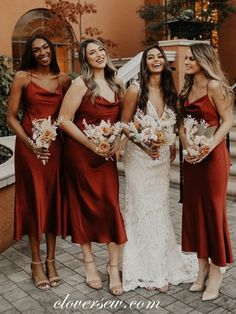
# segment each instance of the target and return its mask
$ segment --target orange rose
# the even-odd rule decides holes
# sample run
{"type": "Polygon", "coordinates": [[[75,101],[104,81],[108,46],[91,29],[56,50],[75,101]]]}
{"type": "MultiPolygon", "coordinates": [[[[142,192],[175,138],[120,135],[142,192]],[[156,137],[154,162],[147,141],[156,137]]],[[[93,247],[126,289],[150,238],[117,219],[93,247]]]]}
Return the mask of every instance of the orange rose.
{"type": "Polygon", "coordinates": [[[162,131],[158,130],[156,133],[157,138],[157,142],[160,143],[164,143],[164,135],[162,131]]]}
{"type": "Polygon", "coordinates": [[[201,156],[204,156],[208,154],[209,153],[210,147],[206,145],[204,145],[203,147],[202,145],[199,149],[199,152],[201,156]]]}
{"type": "Polygon", "coordinates": [[[139,121],[135,121],[134,124],[135,128],[138,130],[140,130],[142,126],[140,122],[139,121]]]}
{"type": "Polygon", "coordinates": [[[50,128],[43,130],[43,133],[37,138],[35,142],[37,147],[44,147],[48,145],[53,141],[56,139],[56,135],[57,135],[55,130],[51,128],[51,129],[50,128]]]}
{"type": "Polygon", "coordinates": [[[108,136],[111,135],[112,131],[113,130],[109,127],[103,127],[102,129],[104,136],[108,136]]]}
{"type": "Polygon", "coordinates": [[[110,144],[107,142],[101,142],[98,146],[99,151],[102,153],[108,153],[110,150],[110,144]]]}

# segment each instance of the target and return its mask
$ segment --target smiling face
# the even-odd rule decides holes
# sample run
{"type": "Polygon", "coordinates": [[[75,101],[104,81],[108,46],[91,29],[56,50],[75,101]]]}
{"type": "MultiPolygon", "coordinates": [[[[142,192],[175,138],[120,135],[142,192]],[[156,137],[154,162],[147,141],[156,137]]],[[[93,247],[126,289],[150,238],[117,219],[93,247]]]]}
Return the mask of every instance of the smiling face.
{"type": "Polygon", "coordinates": [[[146,61],[147,65],[147,68],[150,73],[161,73],[164,69],[164,65],[165,61],[160,50],[156,48],[151,48],[147,53],[146,61]]]}
{"type": "Polygon", "coordinates": [[[201,72],[201,68],[198,64],[192,53],[190,49],[189,48],[186,54],[185,61],[185,73],[189,75],[193,75],[198,73],[201,72]]]}
{"type": "Polygon", "coordinates": [[[101,46],[95,43],[89,43],[86,48],[86,57],[87,61],[91,67],[96,68],[105,68],[105,67],[107,63],[107,57],[105,49],[101,46]]]}
{"type": "Polygon", "coordinates": [[[49,66],[51,62],[51,52],[48,42],[41,38],[36,38],[32,43],[32,51],[34,58],[39,65],[44,66],[49,66]]]}

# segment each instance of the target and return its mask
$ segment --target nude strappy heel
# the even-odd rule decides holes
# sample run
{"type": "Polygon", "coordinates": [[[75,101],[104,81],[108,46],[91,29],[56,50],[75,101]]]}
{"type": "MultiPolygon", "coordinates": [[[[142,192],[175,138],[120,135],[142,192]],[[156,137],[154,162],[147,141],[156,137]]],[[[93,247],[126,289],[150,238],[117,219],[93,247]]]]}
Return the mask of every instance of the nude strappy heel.
{"type": "Polygon", "coordinates": [[[113,265],[109,263],[111,262],[108,262],[106,268],[108,279],[108,285],[109,291],[110,291],[112,295],[116,296],[120,296],[124,291],[123,292],[122,284],[119,284],[112,287],[110,287],[110,274],[108,270],[108,266],[111,267],[117,267],[118,269],[118,265],[113,265]]]}
{"type": "MultiPolygon", "coordinates": [[[[101,279],[93,280],[88,281],[87,276],[87,274],[85,270],[86,278],[86,283],[89,287],[93,289],[98,290],[102,289],[102,283],[101,279]]],[[[94,263],[95,265],[95,261],[93,260],[89,261],[85,261],[84,259],[84,262],[85,264],[89,264],[94,263]]]]}
{"type": "Polygon", "coordinates": [[[49,274],[48,267],[48,263],[55,263],[55,259],[49,260],[50,259],[46,259],[45,263],[46,269],[46,274],[47,276],[51,287],[56,287],[60,285],[61,281],[59,276],[58,275],[50,277],[49,274]]]}
{"type": "Polygon", "coordinates": [[[32,267],[33,265],[37,265],[41,264],[42,266],[42,262],[41,261],[37,262],[32,261],[31,264],[31,269],[32,275],[31,273],[32,279],[35,285],[38,289],[46,291],[47,290],[50,288],[50,284],[48,279],[45,279],[36,281],[35,275],[34,275],[32,267]]]}

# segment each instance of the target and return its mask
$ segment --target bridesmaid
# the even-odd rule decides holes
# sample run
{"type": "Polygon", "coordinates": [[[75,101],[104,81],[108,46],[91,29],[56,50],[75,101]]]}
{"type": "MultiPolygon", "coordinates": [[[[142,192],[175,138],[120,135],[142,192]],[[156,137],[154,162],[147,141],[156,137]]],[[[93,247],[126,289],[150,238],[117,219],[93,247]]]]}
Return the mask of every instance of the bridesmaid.
{"type": "Polygon", "coordinates": [[[31,270],[32,268],[32,278],[37,288],[44,290],[60,285],[60,280],[55,265],[55,251],[56,235],[61,235],[61,196],[60,183],[61,153],[62,149],[60,136],[58,135],[56,141],[52,142],[49,150],[33,148],[28,139],[32,137],[32,120],[37,119],[46,118],[50,115],[53,120],[57,117],[63,96],[70,84],[70,80],[67,75],[60,73],[53,45],[49,39],[43,35],[36,34],[28,38],[20,69],[16,74],[13,82],[9,99],[7,116],[9,125],[16,134],[15,159],[15,225],[14,236],[15,240],[19,240],[25,234],[29,235],[32,257],[31,270]],[[46,260],[46,274],[45,274],[41,260],[39,247],[43,232],[46,234],[47,255],[46,260]],[[18,121],[18,114],[21,102],[23,105],[23,117],[21,122],[18,121]],[[46,161],[47,165],[43,165],[42,161],[46,161]]]}
{"type": "Polygon", "coordinates": [[[99,124],[102,119],[109,120],[113,123],[118,120],[123,92],[122,84],[115,78],[116,71],[111,62],[104,47],[98,40],[89,39],[82,42],[79,49],[80,75],[74,82],[65,96],[60,113],[64,118],[61,126],[64,132],[68,135],[65,142],[64,157],[65,198],[64,205],[67,222],[64,235],[71,234],[73,243],[80,243],[83,250],[87,285],[94,289],[102,289],[101,279],[97,271],[91,248],[91,242],[108,243],[109,259],[107,266],[108,277],[110,281],[109,288],[112,294],[119,295],[123,292],[118,269],[118,253],[119,245],[125,243],[127,239],[119,206],[118,191],[118,176],[115,158],[106,160],[109,157],[114,155],[119,146],[117,142],[113,146],[108,154],[101,151],[83,134],[83,118],[89,124],[99,124]]]}
{"type": "Polygon", "coordinates": [[[183,212],[182,249],[187,252],[197,252],[199,264],[199,272],[196,282],[191,286],[190,291],[204,291],[202,298],[203,301],[210,300],[217,298],[223,278],[220,268],[225,266],[233,261],[232,253],[227,221],[226,208],[226,195],[230,164],[229,155],[225,142],[225,138],[233,123],[233,93],[221,69],[217,53],[212,46],[206,43],[196,43],[191,45],[185,58],[185,65],[186,77],[185,84],[180,94],[181,110],[184,117],[190,115],[199,121],[203,119],[211,126],[216,126],[217,130],[214,135],[213,141],[203,156],[193,158],[189,155],[188,150],[189,146],[187,142],[183,126],[182,124],[179,131],[181,140],[184,150],[184,189],[183,212]],[[207,277],[209,280],[205,290],[207,277]]]}

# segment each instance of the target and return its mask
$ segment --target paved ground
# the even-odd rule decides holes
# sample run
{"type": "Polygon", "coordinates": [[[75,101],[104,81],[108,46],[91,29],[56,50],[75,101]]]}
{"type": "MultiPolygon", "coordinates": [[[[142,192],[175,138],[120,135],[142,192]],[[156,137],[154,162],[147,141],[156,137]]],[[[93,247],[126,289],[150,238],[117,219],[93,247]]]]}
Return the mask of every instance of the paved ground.
{"type": "MultiPolygon", "coordinates": [[[[232,264],[229,268],[225,276],[220,295],[217,300],[205,302],[201,302],[201,293],[192,293],[188,291],[190,284],[181,284],[170,289],[167,294],[154,291],[148,291],[140,288],[124,294],[118,298],[111,296],[108,291],[107,280],[105,273],[105,268],[107,257],[107,251],[105,246],[95,244],[93,247],[97,264],[105,287],[99,291],[95,291],[87,287],[84,281],[84,276],[82,258],[80,247],[72,244],[68,241],[58,239],[56,255],[59,272],[62,279],[62,284],[58,287],[45,292],[38,290],[33,284],[30,275],[30,254],[27,237],[17,243],[0,255],[0,313],[7,313],[11,314],[20,313],[28,314],[49,313],[96,313],[100,314],[113,313],[121,314],[134,313],[177,313],[181,314],[190,313],[236,313],[236,263],[232,264]],[[62,309],[54,309],[54,303],[57,308],[60,305],[62,309]],[[110,303],[105,303],[108,299],[110,303]]],[[[178,202],[179,195],[177,189],[171,188],[171,215],[178,241],[180,239],[181,227],[181,206],[178,202]]],[[[231,237],[233,241],[234,256],[236,257],[236,203],[228,200],[228,216],[230,225],[231,237]]],[[[125,178],[120,176],[121,184],[120,199],[123,207],[125,194],[125,178]]],[[[42,240],[41,249],[43,258],[45,258],[45,242],[42,240]]]]}

